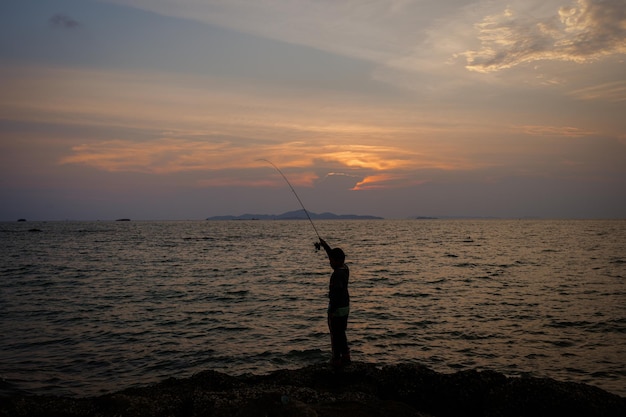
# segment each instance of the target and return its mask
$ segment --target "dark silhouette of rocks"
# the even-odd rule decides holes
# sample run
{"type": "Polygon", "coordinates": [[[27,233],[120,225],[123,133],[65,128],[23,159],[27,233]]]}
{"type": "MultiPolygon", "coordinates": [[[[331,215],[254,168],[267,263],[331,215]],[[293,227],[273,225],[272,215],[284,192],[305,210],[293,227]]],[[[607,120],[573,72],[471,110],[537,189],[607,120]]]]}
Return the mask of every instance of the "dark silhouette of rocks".
{"type": "Polygon", "coordinates": [[[493,371],[463,371],[452,374],[442,374],[416,364],[401,364],[381,367],[374,364],[356,362],[343,369],[335,370],[325,365],[315,365],[296,370],[281,370],[265,375],[230,376],[216,371],[205,371],[185,379],[172,378],[148,387],[127,389],[122,391],[97,397],[77,398],[14,395],[0,398],[0,416],[231,416],[347,416],[354,417],[395,416],[432,416],[436,417],[471,416],[541,417],[548,416],[622,417],[626,415],[626,399],[589,385],[529,377],[508,377],[493,371]]]}
{"type": "MultiPolygon", "coordinates": [[[[306,220],[308,218],[304,210],[297,210],[276,215],[258,214],[245,214],[237,216],[230,215],[209,217],[207,220],[306,220]]],[[[354,214],[339,215],[327,212],[319,214],[311,212],[308,212],[311,219],[316,220],[370,220],[383,219],[380,217],[365,215],[352,215],[354,214]]]]}

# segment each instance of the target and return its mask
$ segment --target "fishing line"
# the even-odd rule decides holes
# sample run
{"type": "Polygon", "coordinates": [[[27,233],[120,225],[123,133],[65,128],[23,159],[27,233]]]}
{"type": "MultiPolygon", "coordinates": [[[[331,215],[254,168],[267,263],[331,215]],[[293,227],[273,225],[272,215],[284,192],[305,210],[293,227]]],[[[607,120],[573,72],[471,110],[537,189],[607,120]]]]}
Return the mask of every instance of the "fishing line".
{"type": "Polygon", "coordinates": [[[264,161],[272,165],[281,175],[287,183],[297,199],[305,213],[313,228],[318,238],[318,239],[322,240],[308,212],[295,190],[287,178],[281,170],[272,162],[266,159],[259,159],[259,161],[264,161]]]}

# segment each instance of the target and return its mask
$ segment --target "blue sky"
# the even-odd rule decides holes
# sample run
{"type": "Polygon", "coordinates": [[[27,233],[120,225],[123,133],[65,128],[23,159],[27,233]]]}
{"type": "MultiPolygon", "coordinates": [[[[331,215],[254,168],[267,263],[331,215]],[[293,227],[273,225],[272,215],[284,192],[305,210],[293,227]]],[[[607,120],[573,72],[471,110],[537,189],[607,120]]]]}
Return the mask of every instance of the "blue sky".
{"type": "Polygon", "coordinates": [[[431,2],[423,0],[335,1],[59,0],[4,0],[0,7],[0,220],[133,219],[199,219],[214,215],[251,213],[272,214],[300,208],[278,172],[258,158],[270,159],[283,170],[310,211],[377,215],[389,218],[420,216],[465,216],[595,218],[626,218],[626,0],[462,1],[431,2]]]}

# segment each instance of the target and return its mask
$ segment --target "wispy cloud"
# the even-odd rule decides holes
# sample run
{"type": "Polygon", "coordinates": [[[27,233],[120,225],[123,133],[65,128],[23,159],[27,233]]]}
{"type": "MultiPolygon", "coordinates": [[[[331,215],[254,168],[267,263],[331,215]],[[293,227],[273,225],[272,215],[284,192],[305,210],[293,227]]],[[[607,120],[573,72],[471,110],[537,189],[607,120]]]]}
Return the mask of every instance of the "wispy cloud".
{"type": "Polygon", "coordinates": [[[583,100],[603,100],[616,103],[626,101],[626,81],[614,81],[616,82],[603,83],[575,90],[570,93],[575,98],[583,100]]]}
{"type": "Polygon", "coordinates": [[[282,178],[272,170],[263,178],[258,177],[258,169],[269,166],[258,158],[269,158],[280,167],[289,171],[289,179],[295,185],[312,188],[320,179],[320,173],[326,171],[326,179],[341,178],[346,188],[356,191],[410,187],[428,182],[423,173],[459,171],[463,172],[484,168],[488,165],[459,155],[441,155],[438,151],[428,154],[418,153],[408,148],[386,145],[363,145],[319,144],[307,142],[263,143],[248,144],[244,141],[231,141],[206,138],[179,138],[154,139],[142,142],[119,140],[111,140],[88,143],[72,147],[71,153],[60,160],[60,164],[82,165],[109,172],[135,172],[157,175],[195,172],[198,178],[196,185],[207,187],[250,186],[255,187],[284,186],[282,178]]]}
{"type": "Polygon", "coordinates": [[[241,151],[235,147],[229,147],[228,143],[191,141],[176,139],[161,139],[147,142],[139,142],[119,140],[111,140],[74,146],[72,150],[72,154],[61,159],[60,164],[77,164],[89,166],[105,171],[118,172],[124,171],[163,174],[186,171],[220,169],[226,167],[222,161],[228,148],[230,158],[241,151]]]}
{"type": "Polygon", "coordinates": [[[516,126],[516,130],[522,131],[523,133],[534,136],[548,136],[571,137],[582,137],[596,135],[599,133],[575,127],[567,126],[552,126],[532,125],[516,126]]]}
{"type": "Polygon", "coordinates": [[[79,27],[80,23],[72,18],[64,14],[56,14],[49,19],[49,22],[52,26],[65,29],[73,29],[79,27]]]}
{"type": "Polygon", "coordinates": [[[329,166],[380,171],[406,168],[415,164],[407,150],[388,146],[342,145],[329,145],[307,144],[303,142],[289,142],[277,144],[247,144],[243,141],[235,142],[208,138],[202,139],[163,138],[146,142],[118,140],[109,140],[79,145],[72,147],[71,154],[61,159],[60,164],[77,164],[90,166],[107,171],[128,171],[161,174],[190,171],[249,168],[260,165],[258,158],[273,158],[283,166],[311,167],[322,162],[329,166]]]}
{"type": "Polygon", "coordinates": [[[501,3],[481,0],[470,1],[428,2],[416,0],[375,0],[366,2],[355,0],[336,2],[305,0],[270,0],[261,2],[248,0],[217,1],[169,0],[102,0],[128,5],[163,14],[196,20],[284,42],[308,46],[338,54],[375,62],[383,67],[400,68],[415,71],[441,71],[442,65],[454,55],[467,57],[467,69],[482,72],[495,71],[538,60],[589,62],[609,55],[626,53],[626,8],[623,0],[551,0],[533,3],[531,8],[526,1],[513,0],[505,10],[497,10],[501,3]],[[478,32],[478,40],[470,30],[472,23],[478,32]],[[479,48],[473,48],[476,40],[481,44],[479,48]]]}
{"type": "Polygon", "coordinates": [[[514,8],[508,8],[501,13],[488,16],[481,22],[476,25],[482,45],[480,49],[467,51],[463,53],[467,60],[467,69],[483,73],[498,71],[526,63],[544,60],[586,63],[605,57],[618,54],[626,54],[626,3],[622,0],[579,0],[575,3],[561,7],[549,17],[538,18],[525,14],[519,14],[514,8]]]}

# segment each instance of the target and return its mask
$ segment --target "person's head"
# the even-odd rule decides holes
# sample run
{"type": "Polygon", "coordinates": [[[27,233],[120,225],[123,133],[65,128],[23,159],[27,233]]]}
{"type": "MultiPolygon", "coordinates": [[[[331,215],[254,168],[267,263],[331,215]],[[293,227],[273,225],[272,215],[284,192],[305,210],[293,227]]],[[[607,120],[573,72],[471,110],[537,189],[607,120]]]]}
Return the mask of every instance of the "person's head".
{"type": "Polygon", "coordinates": [[[329,259],[332,267],[340,267],[344,264],[345,260],[345,254],[342,249],[338,248],[334,248],[330,251],[329,255],[329,259]]]}

